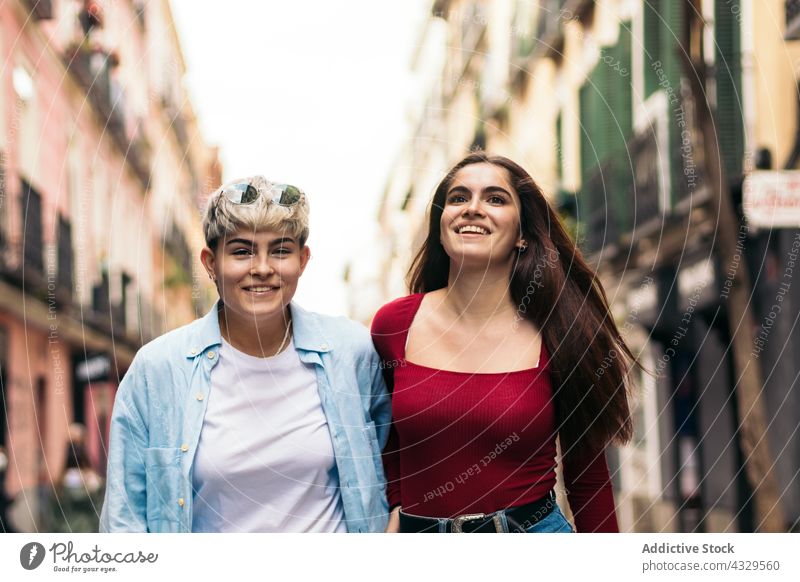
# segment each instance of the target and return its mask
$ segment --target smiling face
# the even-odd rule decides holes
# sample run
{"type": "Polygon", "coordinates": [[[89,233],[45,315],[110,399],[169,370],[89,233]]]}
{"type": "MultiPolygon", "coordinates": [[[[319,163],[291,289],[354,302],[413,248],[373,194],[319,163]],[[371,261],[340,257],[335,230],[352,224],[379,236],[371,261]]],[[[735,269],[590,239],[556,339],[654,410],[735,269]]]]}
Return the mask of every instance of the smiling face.
{"type": "Polygon", "coordinates": [[[484,265],[491,263],[505,263],[515,257],[518,249],[523,243],[520,231],[520,205],[518,196],[510,182],[508,173],[504,168],[488,163],[477,163],[465,166],[457,172],[447,190],[440,222],[441,243],[451,260],[463,264],[474,263],[484,265]]]}
{"type": "Polygon", "coordinates": [[[308,247],[300,245],[296,239],[285,232],[267,230],[253,233],[250,229],[240,228],[218,242],[216,249],[204,248],[200,257],[209,275],[216,280],[218,290],[225,307],[225,317],[229,325],[238,322],[243,325],[250,326],[265,323],[275,317],[282,317],[283,312],[294,296],[298,282],[308,262],[310,255],[308,247]]]}

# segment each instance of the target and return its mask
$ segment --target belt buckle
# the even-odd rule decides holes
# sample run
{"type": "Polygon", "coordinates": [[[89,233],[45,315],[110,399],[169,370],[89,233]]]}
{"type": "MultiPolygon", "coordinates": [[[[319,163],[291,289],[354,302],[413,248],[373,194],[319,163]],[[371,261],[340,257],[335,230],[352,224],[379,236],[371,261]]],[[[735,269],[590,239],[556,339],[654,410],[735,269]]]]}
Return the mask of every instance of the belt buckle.
{"type": "MultiPolygon", "coordinates": [[[[484,519],[488,517],[486,514],[480,513],[476,514],[465,514],[457,516],[452,520],[451,533],[463,533],[463,524],[470,521],[476,521],[484,519]]],[[[499,514],[495,513],[492,517],[492,521],[494,524],[496,532],[499,533],[503,532],[503,525],[499,514]]]]}

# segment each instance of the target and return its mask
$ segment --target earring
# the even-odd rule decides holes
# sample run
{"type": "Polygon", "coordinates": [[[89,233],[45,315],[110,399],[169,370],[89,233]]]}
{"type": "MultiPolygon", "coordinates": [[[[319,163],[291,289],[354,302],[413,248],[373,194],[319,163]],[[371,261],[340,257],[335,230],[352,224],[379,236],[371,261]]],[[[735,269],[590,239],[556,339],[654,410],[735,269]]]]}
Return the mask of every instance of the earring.
{"type": "Polygon", "coordinates": [[[528,245],[526,241],[522,241],[522,243],[518,248],[519,253],[521,254],[526,252],[528,248],[528,245]]]}

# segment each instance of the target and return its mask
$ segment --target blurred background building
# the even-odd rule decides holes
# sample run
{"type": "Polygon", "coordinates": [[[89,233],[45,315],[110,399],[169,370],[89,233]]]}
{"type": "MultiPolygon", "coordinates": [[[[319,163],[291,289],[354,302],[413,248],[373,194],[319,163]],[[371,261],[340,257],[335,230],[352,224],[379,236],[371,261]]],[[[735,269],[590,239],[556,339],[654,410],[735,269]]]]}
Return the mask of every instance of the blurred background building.
{"type": "Polygon", "coordinates": [[[108,428],[115,389],[139,346],[167,330],[191,320],[211,306],[211,289],[197,273],[197,255],[202,245],[199,208],[203,197],[222,181],[217,151],[202,140],[193,109],[182,84],[185,67],[168,0],[98,2],[91,0],[11,0],[0,5],[0,185],[0,444],[10,455],[4,489],[17,500],[11,512],[15,528],[31,532],[41,525],[42,503],[66,467],[70,424],[85,425],[81,440],[94,471],[104,475],[108,428]]]}
{"type": "MultiPolygon", "coordinates": [[[[351,317],[367,323],[380,304],[406,293],[405,273],[427,230],[426,213],[434,188],[450,166],[474,148],[518,160],[538,180],[605,285],[619,327],[649,373],[637,374],[634,442],[608,451],[621,525],[627,531],[753,531],[763,529],[759,503],[777,501],[782,529],[800,529],[800,440],[798,436],[800,353],[800,285],[794,282],[800,240],[800,0],[432,0],[415,36],[405,121],[408,135],[386,177],[376,218],[381,232],[362,259],[354,250],[344,274],[351,317]],[[763,406],[765,439],[750,425],[763,406]],[[744,333],[749,338],[744,360],[733,344],[744,333]],[[746,380],[742,362],[758,369],[755,383],[746,380]],[[744,290],[748,313],[733,298],[744,290]]],[[[108,426],[115,390],[139,345],[206,312],[214,296],[196,261],[202,242],[199,209],[223,177],[219,150],[205,143],[183,82],[186,66],[168,0],[10,0],[0,5],[0,272],[0,456],[8,455],[4,489],[14,500],[12,525],[23,532],[51,527],[48,502],[67,470],[104,474],[108,426]]],[[[349,219],[325,216],[339,228],[349,219]]]]}
{"type": "Polygon", "coordinates": [[[435,187],[450,166],[476,147],[512,158],[529,170],[558,208],[584,255],[601,275],[620,329],[651,374],[638,374],[634,442],[608,452],[622,529],[629,531],[760,531],[753,486],[773,477],[783,530],[797,530],[800,517],[800,439],[798,435],[800,336],[800,285],[791,280],[800,245],[799,194],[796,170],[800,161],[800,91],[800,1],[746,0],[438,0],[432,3],[411,67],[417,85],[407,111],[410,135],[388,177],[378,216],[381,229],[379,275],[352,265],[347,274],[353,304],[351,316],[366,321],[382,303],[407,293],[404,275],[427,230],[427,208],[435,187]],[[751,420],[736,393],[747,388],[735,363],[731,329],[752,336],[747,362],[761,365],[756,395],[766,412],[767,455],[749,450],[743,426],[751,420]],[[724,181],[720,183],[697,101],[696,87],[701,86],[712,114],[724,181]],[[740,270],[749,275],[752,329],[741,329],[746,319],[730,299],[732,287],[740,285],[740,270]],[[722,221],[730,221],[737,234],[734,250],[724,248],[718,237],[722,221]],[[758,458],[766,463],[764,476],[745,466],[758,458]],[[733,212],[720,211],[719,196],[727,197],[733,212]]]}

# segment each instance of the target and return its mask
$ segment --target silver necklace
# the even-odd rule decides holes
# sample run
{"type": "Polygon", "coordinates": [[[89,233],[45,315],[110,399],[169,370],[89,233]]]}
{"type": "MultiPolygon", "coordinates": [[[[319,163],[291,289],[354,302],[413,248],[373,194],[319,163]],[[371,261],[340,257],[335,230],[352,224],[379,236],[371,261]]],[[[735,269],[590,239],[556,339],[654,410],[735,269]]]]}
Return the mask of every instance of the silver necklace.
{"type": "Polygon", "coordinates": [[[291,328],[292,320],[290,316],[287,324],[285,333],[282,341],[279,348],[272,357],[276,356],[282,352],[286,344],[287,340],[291,328]]]}

